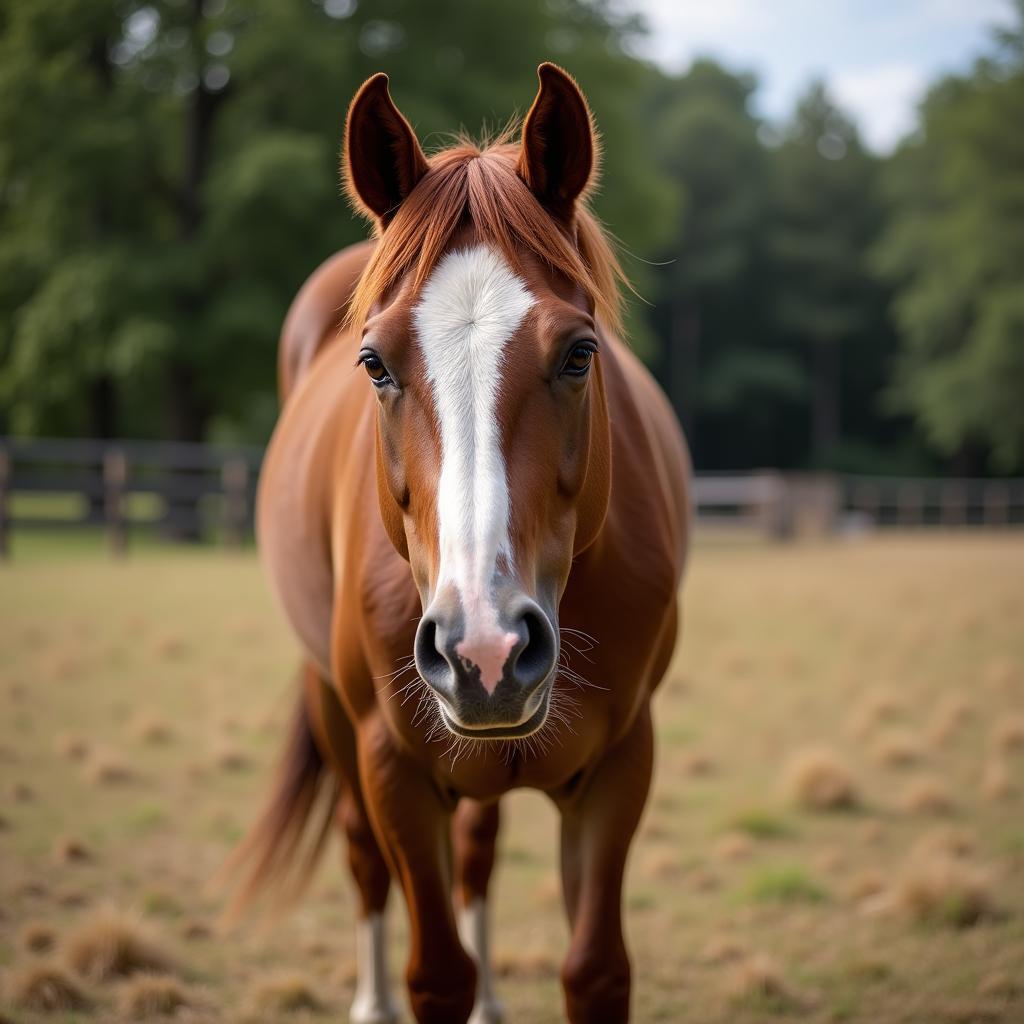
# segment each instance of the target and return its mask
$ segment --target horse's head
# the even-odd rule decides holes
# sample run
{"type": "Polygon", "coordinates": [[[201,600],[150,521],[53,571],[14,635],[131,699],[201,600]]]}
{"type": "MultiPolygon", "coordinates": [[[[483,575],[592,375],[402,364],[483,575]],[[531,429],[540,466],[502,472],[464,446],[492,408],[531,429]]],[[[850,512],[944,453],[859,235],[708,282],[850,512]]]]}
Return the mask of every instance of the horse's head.
{"type": "Polygon", "coordinates": [[[390,99],[384,74],[368,79],[353,101],[346,128],[345,171],[351,198],[376,222],[379,241],[353,301],[351,321],[362,337],[358,358],[376,395],[378,490],[383,522],[396,549],[408,559],[424,606],[415,641],[416,668],[435,693],[447,728],[463,736],[504,738],[529,735],[545,722],[560,656],[558,609],[573,558],[597,539],[606,514],[610,484],[610,441],[601,366],[602,324],[617,323],[619,270],[599,228],[582,203],[595,171],[596,142],[586,101],[568,75],[547,63],[539,68],[540,88],[516,145],[502,140],[482,149],[465,142],[426,159],[408,123],[390,99]]]}

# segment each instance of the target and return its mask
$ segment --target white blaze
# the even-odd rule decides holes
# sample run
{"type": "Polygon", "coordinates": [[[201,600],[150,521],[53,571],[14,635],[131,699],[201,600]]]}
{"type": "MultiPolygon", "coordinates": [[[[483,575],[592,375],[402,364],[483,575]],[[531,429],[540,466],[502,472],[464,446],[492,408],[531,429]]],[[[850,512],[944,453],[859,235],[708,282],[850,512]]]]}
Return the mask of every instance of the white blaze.
{"type": "Polygon", "coordinates": [[[505,658],[498,653],[504,644],[505,654],[516,638],[501,630],[491,597],[491,583],[499,554],[510,559],[508,486],[496,410],[505,347],[536,300],[526,286],[494,249],[481,245],[446,254],[432,273],[413,312],[417,343],[423,351],[441,432],[441,468],[438,489],[440,571],[438,587],[449,582],[458,589],[463,605],[466,632],[459,652],[478,664],[485,687],[497,683],[505,658]]]}

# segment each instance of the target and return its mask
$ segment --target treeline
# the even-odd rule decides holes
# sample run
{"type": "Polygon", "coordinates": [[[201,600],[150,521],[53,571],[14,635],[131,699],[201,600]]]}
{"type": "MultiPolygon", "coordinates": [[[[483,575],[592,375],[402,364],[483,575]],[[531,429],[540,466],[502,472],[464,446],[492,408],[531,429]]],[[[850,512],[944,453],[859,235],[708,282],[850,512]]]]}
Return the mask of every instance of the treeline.
{"type": "Polygon", "coordinates": [[[812,85],[784,126],[765,125],[752,112],[756,81],[705,59],[675,78],[634,57],[640,25],[607,0],[153,0],[5,0],[0,6],[0,432],[262,441],[275,417],[274,352],[282,314],[304,278],[325,255],[365,234],[340,197],[336,162],[345,105],[362,79],[382,68],[428,150],[444,145],[454,128],[495,130],[533,97],[535,65],[552,58],[573,71],[589,95],[605,140],[603,188],[594,205],[623,248],[624,261],[644,300],[631,306],[632,341],[661,378],[686,423],[700,468],[828,467],[861,471],[1011,473],[1024,467],[1024,0],[1018,0],[1016,27],[997,34],[970,74],[937,82],[922,108],[920,130],[886,160],[872,154],[821,84],[812,85]]]}

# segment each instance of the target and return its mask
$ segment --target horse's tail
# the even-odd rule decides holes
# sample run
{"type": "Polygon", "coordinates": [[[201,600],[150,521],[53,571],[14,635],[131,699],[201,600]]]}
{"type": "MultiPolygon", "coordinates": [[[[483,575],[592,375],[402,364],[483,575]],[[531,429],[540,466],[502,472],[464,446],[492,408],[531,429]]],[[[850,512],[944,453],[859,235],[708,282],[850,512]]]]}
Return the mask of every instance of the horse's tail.
{"type": "Polygon", "coordinates": [[[226,912],[227,921],[234,921],[261,896],[273,890],[272,908],[279,911],[299,896],[311,878],[328,837],[339,794],[340,781],[321,755],[312,729],[304,691],[300,691],[285,745],[281,755],[271,791],[256,821],[231,854],[217,878],[234,890],[226,912]]]}

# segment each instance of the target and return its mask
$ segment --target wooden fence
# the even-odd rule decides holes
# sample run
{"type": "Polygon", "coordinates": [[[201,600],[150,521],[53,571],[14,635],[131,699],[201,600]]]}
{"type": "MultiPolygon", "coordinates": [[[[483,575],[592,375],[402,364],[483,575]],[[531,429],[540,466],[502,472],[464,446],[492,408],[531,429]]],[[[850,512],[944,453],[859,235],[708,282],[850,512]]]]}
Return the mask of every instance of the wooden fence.
{"type": "MultiPolygon", "coordinates": [[[[134,441],[46,440],[0,437],[0,559],[9,556],[11,531],[89,527],[104,529],[111,553],[124,554],[132,536],[147,530],[176,539],[219,538],[225,545],[240,546],[251,534],[255,486],[263,449],[134,441]]],[[[737,528],[777,538],[859,532],[878,526],[927,527],[1024,526],[1024,480],[909,479],[799,474],[764,471],[740,474],[700,474],[694,479],[693,500],[698,524],[703,528],[737,528]]]]}
{"type": "Polygon", "coordinates": [[[170,538],[195,539],[219,536],[226,545],[241,546],[251,529],[255,484],[262,455],[260,448],[227,448],[207,445],[129,441],[55,440],[0,438],[0,557],[7,557],[13,529],[104,528],[111,551],[119,555],[127,549],[131,534],[148,529],[170,538]]]}

